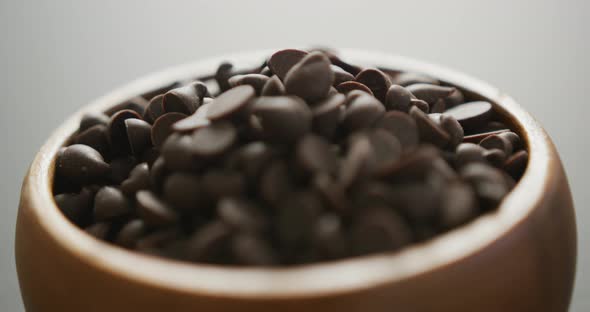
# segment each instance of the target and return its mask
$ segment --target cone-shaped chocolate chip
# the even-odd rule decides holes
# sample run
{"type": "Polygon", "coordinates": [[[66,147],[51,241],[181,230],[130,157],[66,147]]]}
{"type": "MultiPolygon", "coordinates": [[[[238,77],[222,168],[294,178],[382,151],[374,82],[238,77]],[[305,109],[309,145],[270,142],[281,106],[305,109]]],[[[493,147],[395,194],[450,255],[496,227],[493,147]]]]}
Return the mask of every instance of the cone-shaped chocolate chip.
{"type": "Polygon", "coordinates": [[[256,141],[244,145],[231,154],[228,161],[228,165],[231,169],[239,171],[244,173],[246,177],[252,181],[256,181],[260,175],[261,171],[271,160],[274,154],[273,149],[266,143],[260,141],[256,141]]]}
{"type": "Polygon", "coordinates": [[[101,124],[96,125],[91,127],[80,133],[75,137],[74,142],[77,144],[82,144],[87,145],[95,149],[103,155],[103,157],[109,155],[110,149],[110,144],[108,135],[108,131],[106,126],[101,124]]]}
{"type": "Polygon", "coordinates": [[[330,213],[326,213],[318,218],[314,225],[313,232],[313,237],[314,247],[317,251],[322,259],[336,259],[345,256],[348,250],[347,239],[344,233],[344,227],[339,216],[330,213]]]}
{"type": "Polygon", "coordinates": [[[217,215],[227,224],[238,230],[244,231],[257,232],[265,229],[268,224],[269,220],[255,203],[243,198],[226,197],[220,200],[217,205],[217,215]]]}
{"type": "Polygon", "coordinates": [[[112,151],[122,155],[127,154],[131,152],[129,141],[127,136],[126,129],[125,120],[132,118],[141,119],[141,116],[132,110],[121,110],[116,113],[112,116],[108,125],[109,136],[111,143],[112,151]]]}
{"type": "Polygon", "coordinates": [[[98,239],[103,239],[103,240],[107,239],[107,236],[111,230],[111,223],[105,222],[99,222],[84,228],[84,231],[98,239]]]}
{"type": "Polygon", "coordinates": [[[166,201],[182,211],[199,211],[199,204],[205,202],[204,198],[203,189],[197,176],[187,173],[176,172],[167,177],[163,187],[163,194],[166,201]]]}
{"type": "Polygon", "coordinates": [[[100,188],[95,197],[94,206],[94,218],[98,221],[103,221],[112,218],[124,215],[131,212],[131,207],[129,202],[123,193],[118,188],[107,186],[100,188]]]}
{"type": "Polygon", "coordinates": [[[159,94],[151,99],[143,115],[143,119],[147,122],[151,124],[162,115],[165,113],[163,106],[163,102],[164,96],[163,94],[159,94]]]}
{"type": "Polygon", "coordinates": [[[410,108],[412,95],[410,92],[403,87],[398,85],[391,85],[386,94],[385,99],[385,105],[388,110],[396,110],[404,112],[408,112],[410,108]]]}
{"type": "Polygon", "coordinates": [[[380,119],[375,123],[375,127],[384,129],[388,131],[398,139],[404,152],[410,151],[416,148],[419,142],[419,135],[416,123],[412,117],[407,114],[400,111],[389,111],[380,119]]]}
{"type": "Polygon", "coordinates": [[[78,225],[85,225],[90,219],[94,197],[94,193],[87,188],[83,188],[79,193],[67,193],[55,195],[54,199],[56,203],[65,216],[72,222],[78,225]]]}
{"type": "Polygon", "coordinates": [[[383,105],[377,98],[365,93],[363,93],[353,99],[352,99],[345,112],[342,123],[345,128],[351,131],[369,127],[374,123],[384,114],[385,110],[383,105]]]}
{"type": "Polygon", "coordinates": [[[238,75],[231,77],[228,81],[231,87],[234,87],[242,85],[249,85],[253,87],[257,95],[260,95],[263,88],[266,83],[270,78],[266,76],[261,74],[247,74],[243,75],[238,75]]]}
{"type": "Polygon", "coordinates": [[[371,90],[375,97],[385,104],[386,93],[391,85],[391,81],[387,75],[381,71],[377,69],[365,69],[360,72],[355,78],[356,81],[361,83],[367,86],[371,90]]]}
{"type": "Polygon", "coordinates": [[[186,118],[187,115],[180,113],[174,112],[164,114],[157,119],[154,123],[151,129],[151,137],[153,145],[157,147],[161,147],[170,134],[172,134],[173,130],[172,125],[181,120],[186,118]]]}
{"type": "Polygon", "coordinates": [[[126,131],[132,153],[137,157],[140,157],[147,148],[151,147],[152,143],[151,138],[151,125],[148,123],[140,119],[131,118],[125,120],[126,131]]]}
{"type": "Polygon", "coordinates": [[[139,190],[149,189],[150,185],[149,170],[147,163],[141,163],[136,166],[130,173],[128,178],[121,183],[121,190],[127,195],[131,195],[135,194],[139,190]]]}
{"type": "Polygon", "coordinates": [[[231,76],[232,76],[233,70],[233,66],[231,63],[225,62],[220,64],[216,72],[215,77],[214,77],[219,87],[220,92],[223,92],[231,88],[228,81],[231,76]]]}
{"type": "Polygon", "coordinates": [[[218,170],[210,170],[202,176],[202,181],[201,179],[202,186],[209,198],[217,200],[226,197],[236,197],[243,196],[246,190],[246,184],[244,175],[239,172],[226,170],[218,170]]]}
{"type": "Polygon", "coordinates": [[[455,91],[455,87],[450,87],[428,84],[420,83],[407,86],[407,90],[411,92],[415,97],[422,100],[426,102],[431,106],[435,104],[438,99],[445,99],[449,96],[455,91]]]}
{"type": "Polygon", "coordinates": [[[259,97],[253,102],[252,111],[254,116],[260,125],[264,135],[268,140],[275,141],[294,141],[309,131],[311,127],[312,115],[308,106],[300,98],[289,96],[277,96],[273,97],[259,97]]]}
{"type": "Polygon", "coordinates": [[[262,199],[263,199],[267,202],[275,204],[284,196],[292,191],[295,187],[292,182],[287,164],[284,161],[278,160],[272,162],[262,171],[259,184],[259,193],[262,199]]]}
{"type": "Polygon", "coordinates": [[[415,107],[410,108],[410,114],[416,122],[419,132],[421,140],[431,143],[439,147],[445,147],[449,142],[450,138],[449,134],[428,117],[428,115],[423,112],[415,107]]]}
{"type": "Polygon", "coordinates": [[[340,122],[344,115],[346,98],[343,94],[337,93],[330,96],[326,99],[316,104],[312,109],[312,113],[313,117],[312,124],[313,131],[328,138],[333,137],[340,122]]]}
{"type": "Polygon", "coordinates": [[[484,209],[488,209],[496,206],[509,191],[510,189],[502,172],[495,168],[484,163],[477,162],[475,163],[471,163],[461,168],[460,173],[461,177],[469,183],[471,184],[476,194],[480,199],[484,209]]]}
{"type": "Polygon", "coordinates": [[[241,112],[255,95],[255,89],[249,85],[242,85],[231,89],[221,94],[216,98],[213,101],[207,112],[207,119],[214,120],[230,117],[241,112]]]}
{"type": "Polygon", "coordinates": [[[188,115],[193,114],[201,104],[202,98],[209,94],[206,85],[198,81],[188,85],[170,90],[164,95],[163,102],[163,110],[166,112],[176,112],[188,115]]]}
{"type": "Polygon", "coordinates": [[[308,53],[304,51],[293,49],[285,49],[274,53],[269,59],[268,64],[269,67],[275,75],[277,75],[280,79],[284,81],[287,73],[292,67],[305,57],[308,53]]]}
{"type": "Polygon", "coordinates": [[[485,151],[483,154],[484,157],[488,162],[489,163],[495,167],[500,168],[502,167],[506,159],[506,155],[502,150],[494,148],[495,149],[490,149],[485,151]]]}
{"type": "Polygon", "coordinates": [[[82,183],[106,177],[110,171],[110,167],[104,160],[101,154],[93,148],[86,145],[79,144],[75,144],[65,148],[59,155],[57,161],[57,173],[69,180],[82,183]]]}
{"type": "Polygon", "coordinates": [[[78,131],[81,133],[92,127],[97,125],[101,125],[105,126],[109,123],[109,118],[106,114],[98,112],[90,112],[92,113],[87,113],[83,115],[81,120],[80,123],[78,131]]]}
{"type": "Polygon", "coordinates": [[[333,85],[334,87],[344,82],[349,81],[353,81],[356,77],[341,68],[337,66],[331,64],[331,68],[334,73],[334,80],[333,85]]]}
{"type": "Polygon", "coordinates": [[[313,52],[304,57],[302,60],[290,69],[285,78],[285,87],[287,94],[296,95],[308,102],[313,103],[326,97],[334,80],[334,74],[330,67],[330,61],[324,54],[317,52],[313,52]]]}
{"type": "Polygon", "coordinates": [[[371,89],[363,84],[356,81],[347,81],[341,83],[336,86],[336,89],[340,92],[346,94],[354,90],[358,90],[363,91],[371,95],[373,95],[371,89]]]}
{"type": "Polygon", "coordinates": [[[156,197],[151,191],[141,190],[136,195],[138,214],[147,225],[158,226],[163,226],[175,223],[178,219],[177,213],[168,205],[156,197]]]}
{"type": "Polygon", "coordinates": [[[301,138],[295,147],[296,158],[298,163],[306,172],[311,173],[321,172],[334,173],[338,165],[338,156],[335,152],[330,143],[321,137],[313,134],[308,134],[301,138]]]}
{"type": "Polygon", "coordinates": [[[483,101],[478,101],[474,102],[470,102],[459,105],[449,109],[444,113],[452,116],[467,130],[476,129],[480,125],[486,124],[489,120],[492,114],[492,107],[491,103],[483,101]]]}
{"type": "Polygon", "coordinates": [[[200,163],[192,152],[193,142],[191,135],[175,133],[170,135],[161,148],[161,156],[166,162],[168,167],[172,170],[188,170],[197,169],[200,163]]]}
{"type": "Polygon", "coordinates": [[[274,75],[268,79],[263,87],[261,92],[260,95],[265,96],[278,96],[283,95],[286,93],[285,88],[278,76],[274,75]]]}
{"type": "Polygon", "coordinates": [[[312,229],[315,219],[322,210],[321,199],[312,192],[306,191],[300,191],[292,194],[283,198],[278,207],[278,214],[277,218],[279,239],[285,244],[305,243],[312,237],[312,229]]]}
{"type": "Polygon", "coordinates": [[[237,133],[235,127],[230,123],[225,121],[221,121],[212,124],[209,126],[196,130],[192,136],[193,145],[191,151],[195,155],[202,157],[214,157],[223,153],[231,147],[237,138],[237,133]]]}

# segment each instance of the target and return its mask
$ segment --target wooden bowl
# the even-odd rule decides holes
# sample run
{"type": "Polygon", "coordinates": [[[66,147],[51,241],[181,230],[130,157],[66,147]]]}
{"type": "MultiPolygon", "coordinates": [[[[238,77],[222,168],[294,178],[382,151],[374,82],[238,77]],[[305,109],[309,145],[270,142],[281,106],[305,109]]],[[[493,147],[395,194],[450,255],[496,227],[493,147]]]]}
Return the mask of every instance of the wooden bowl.
{"type": "Polygon", "coordinates": [[[69,222],[53,202],[52,187],[56,154],[76,129],[83,112],[104,110],[133,96],[168,85],[172,82],[214,72],[220,61],[228,60],[243,66],[258,65],[269,51],[231,55],[180,66],[139,80],[100,98],[72,116],[50,137],[35,158],[24,180],[16,230],[16,260],[23,301],[28,311],[368,311],[566,311],[569,305],[576,265],[576,231],[573,205],[567,180],[555,147],[541,126],[511,98],[488,84],[462,74],[430,64],[380,53],[343,50],[342,57],[356,63],[425,73],[457,86],[472,96],[493,102],[503,118],[514,125],[525,141],[530,157],[524,176],[495,212],[485,215],[466,225],[427,242],[414,245],[399,252],[289,268],[242,268],[183,263],[128,251],[93,238],[69,222]]]}

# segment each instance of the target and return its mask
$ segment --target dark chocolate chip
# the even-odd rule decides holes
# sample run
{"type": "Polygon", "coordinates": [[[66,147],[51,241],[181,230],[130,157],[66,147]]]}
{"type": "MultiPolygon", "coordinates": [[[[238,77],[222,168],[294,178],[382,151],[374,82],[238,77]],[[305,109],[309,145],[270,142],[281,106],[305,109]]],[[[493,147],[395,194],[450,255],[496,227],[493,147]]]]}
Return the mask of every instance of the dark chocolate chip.
{"type": "Polygon", "coordinates": [[[106,126],[108,123],[110,119],[106,114],[98,112],[92,112],[90,113],[85,113],[82,117],[79,127],[78,131],[81,133],[97,125],[99,125],[106,126]]]}
{"type": "Polygon", "coordinates": [[[149,189],[150,185],[149,169],[147,163],[141,163],[136,166],[130,173],[128,178],[121,183],[121,190],[127,195],[134,195],[137,191],[142,190],[149,189]]]}
{"type": "Polygon", "coordinates": [[[369,68],[361,71],[355,78],[356,81],[361,83],[369,88],[377,99],[378,99],[383,103],[385,103],[386,95],[391,85],[391,81],[387,75],[381,71],[377,69],[369,68]]]}
{"type": "Polygon", "coordinates": [[[110,144],[108,134],[107,126],[100,124],[93,126],[80,133],[75,137],[74,142],[78,144],[88,145],[96,150],[104,157],[109,156],[110,148],[110,144]]]}
{"type": "Polygon", "coordinates": [[[440,221],[443,228],[448,229],[461,225],[474,218],[478,212],[478,204],[477,199],[471,187],[463,182],[455,181],[446,186],[442,196],[440,221]]]}
{"type": "Polygon", "coordinates": [[[242,231],[256,232],[264,230],[268,225],[269,220],[255,203],[244,198],[239,198],[227,197],[220,200],[217,205],[217,215],[226,223],[236,229],[242,231]]]}
{"type": "Polygon", "coordinates": [[[207,119],[207,115],[208,111],[212,104],[213,103],[207,103],[200,106],[195,113],[185,118],[178,121],[172,125],[173,130],[183,132],[194,130],[210,125],[211,121],[207,119]]]}
{"type": "Polygon", "coordinates": [[[452,116],[462,125],[464,129],[475,129],[479,126],[484,124],[488,122],[492,114],[492,106],[489,102],[481,101],[474,102],[470,102],[459,105],[449,109],[444,113],[452,116]]]}
{"type": "Polygon", "coordinates": [[[96,194],[94,204],[94,218],[98,221],[103,221],[131,213],[131,208],[130,203],[123,193],[118,188],[107,186],[100,189],[96,194]]]}
{"type": "Polygon", "coordinates": [[[387,110],[396,110],[408,113],[411,105],[412,94],[407,90],[403,87],[399,85],[391,85],[386,94],[384,103],[387,110]]]}
{"type": "Polygon", "coordinates": [[[354,90],[358,90],[363,91],[371,95],[373,95],[371,89],[363,84],[356,81],[347,81],[341,83],[336,86],[337,91],[338,91],[344,94],[348,94],[350,92],[354,90]]]}
{"type": "Polygon", "coordinates": [[[278,261],[277,255],[273,251],[271,246],[260,237],[250,234],[241,233],[233,237],[231,244],[231,250],[238,264],[254,266],[268,266],[275,265],[278,261]]]}
{"type": "Polygon", "coordinates": [[[309,108],[300,98],[289,96],[275,96],[273,97],[260,97],[255,100],[252,107],[252,111],[254,116],[259,123],[266,139],[273,141],[295,141],[309,131],[311,127],[312,118],[312,114],[309,108]]]}
{"type": "Polygon", "coordinates": [[[66,217],[75,224],[82,225],[86,224],[89,220],[91,215],[94,197],[94,192],[87,188],[83,188],[79,193],[66,193],[55,195],[54,198],[55,202],[66,217]]]}
{"type": "Polygon", "coordinates": [[[139,219],[133,219],[124,225],[119,232],[115,240],[115,243],[123,247],[133,249],[140,238],[146,231],[146,227],[144,222],[139,219]]]}
{"type": "Polygon", "coordinates": [[[192,174],[180,172],[176,172],[169,175],[166,179],[163,186],[163,196],[165,200],[179,210],[188,212],[191,211],[199,211],[199,205],[206,201],[202,185],[198,177],[192,174]]]}
{"type": "Polygon", "coordinates": [[[228,79],[232,76],[233,70],[233,66],[231,63],[225,62],[220,64],[215,74],[215,79],[218,85],[220,92],[224,92],[229,89],[230,89],[230,85],[228,81],[228,79]]]}
{"type": "Polygon", "coordinates": [[[152,123],[162,115],[165,113],[163,106],[163,102],[164,96],[163,94],[159,94],[152,98],[149,103],[143,115],[143,119],[149,123],[152,123]]]}
{"type": "Polygon", "coordinates": [[[449,142],[450,138],[449,134],[438,125],[426,114],[417,108],[413,106],[410,110],[410,116],[412,116],[416,122],[420,137],[421,140],[435,145],[442,148],[446,146],[449,142]]]}
{"type": "Polygon", "coordinates": [[[120,184],[121,183],[128,178],[130,173],[137,164],[136,159],[130,156],[126,156],[114,159],[110,163],[111,170],[110,175],[111,180],[116,184],[120,184]]]}
{"type": "Polygon", "coordinates": [[[151,137],[153,145],[159,148],[161,147],[170,134],[172,134],[173,130],[172,126],[177,122],[187,117],[187,115],[180,113],[174,112],[166,113],[160,116],[154,123],[151,130],[151,137]]]}
{"type": "Polygon", "coordinates": [[[331,65],[330,67],[334,73],[334,79],[333,86],[336,86],[344,82],[349,81],[353,81],[356,77],[341,68],[335,65],[331,65]]]}
{"type": "Polygon", "coordinates": [[[372,253],[394,251],[399,249],[412,242],[412,234],[409,226],[405,223],[401,217],[396,214],[389,208],[381,206],[368,207],[364,213],[359,216],[351,231],[351,242],[354,254],[361,255],[372,253]]]}
{"type": "Polygon", "coordinates": [[[249,85],[242,85],[231,89],[221,94],[216,98],[213,101],[206,114],[207,118],[211,120],[215,120],[230,117],[241,112],[255,95],[255,89],[249,85]]]}
{"type": "Polygon", "coordinates": [[[285,49],[274,53],[268,60],[268,65],[272,72],[284,81],[287,73],[292,67],[303,59],[308,53],[304,51],[293,49],[285,49]]]}
{"type": "Polygon", "coordinates": [[[375,127],[384,129],[388,131],[398,139],[404,152],[408,152],[416,148],[419,142],[419,135],[416,123],[412,117],[405,113],[398,111],[389,111],[380,119],[375,123],[375,127]]]}
{"type": "Polygon", "coordinates": [[[331,144],[321,137],[313,134],[306,134],[297,144],[295,150],[296,158],[300,167],[309,173],[323,172],[332,173],[336,171],[338,164],[338,156],[333,149],[331,144]]]}
{"type": "Polygon", "coordinates": [[[148,226],[164,226],[176,223],[178,219],[178,215],[171,207],[161,200],[154,194],[150,191],[146,190],[137,191],[136,197],[137,203],[137,213],[148,226]]]}
{"type": "Polygon", "coordinates": [[[360,129],[372,126],[385,112],[385,108],[379,100],[368,94],[362,93],[352,99],[345,111],[342,123],[344,127],[350,131],[354,131],[360,129]]]}
{"type": "Polygon", "coordinates": [[[187,256],[189,260],[196,261],[202,261],[213,262],[221,256],[226,246],[229,242],[232,232],[230,227],[224,223],[219,221],[212,221],[199,229],[191,236],[187,244],[187,256]]]}
{"type": "Polygon", "coordinates": [[[277,96],[284,95],[286,92],[285,88],[278,76],[274,75],[267,80],[260,93],[261,96],[277,96]]]}
{"type": "Polygon", "coordinates": [[[429,84],[420,83],[418,84],[414,84],[407,86],[407,90],[411,92],[415,97],[426,102],[431,106],[435,104],[438,99],[445,99],[451,95],[456,89],[452,87],[441,86],[429,84]]]}
{"type": "Polygon", "coordinates": [[[515,179],[520,178],[524,172],[526,168],[528,159],[528,153],[523,150],[515,153],[507,159],[504,165],[504,169],[515,179]]]}
{"type": "Polygon", "coordinates": [[[115,152],[120,152],[117,154],[129,154],[131,150],[128,138],[126,133],[126,129],[125,120],[132,118],[141,119],[141,116],[132,110],[122,110],[117,112],[112,116],[108,125],[109,136],[110,138],[112,149],[115,152]]]}
{"type": "Polygon", "coordinates": [[[334,80],[334,74],[330,67],[330,61],[324,54],[317,52],[312,52],[304,57],[304,58],[289,70],[285,77],[285,87],[287,94],[296,95],[308,102],[313,103],[326,97],[334,80]]]}
{"type": "Polygon", "coordinates": [[[106,177],[110,171],[110,167],[104,160],[101,154],[90,146],[79,144],[75,144],[67,147],[58,155],[57,164],[57,173],[61,176],[72,181],[84,183],[106,177]]]}
{"type": "Polygon", "coordinates": [[[163,98],[163,109],[165,113],[175,112],[187,115],[193,114],[200,105],[202,98],[209,94],[206,85],[199,81],[197,81],[185,86],[168,91],[163,98]]]}
{"type": "Polygon", "coordinates": [[[231,87],[234,87],[242,85],[249,85],[253,87],[256,93],[256,95],[260,95],[263,88],[266,83],[269,79],[269,77],[261,74],[246,74],[244,75],[238,75],[231,77],[228,81],[231,87]]]}
{"type": "Polygon", "coordinates": [[[216,122],[208,126],[196,130],[192,135],[192,143],[191,152],[195,155],[207,158],[214,157],[222,154],[230,148],[234,143],[237,137],[237,133],[235,128],[231,123],[224,121],[216,122]]]}
{"type": "Polygon", "coordinates": [[[455,165],[459,168],[464,166],[467,164],[474,162],[485,162],[485,156],[484,158],[485,149],[478,145],[473,143],[462,143],[457,146],[456,150],[455,161],[455,165]]]}
{"type": "Polygon", "coordinates": [[[151,135],[151,125],[140,119],[130,118],[125,120],[126,131],[131,151],[136,157],[140,157],[144,152],[148,148],[152,146],[151,135]]]}

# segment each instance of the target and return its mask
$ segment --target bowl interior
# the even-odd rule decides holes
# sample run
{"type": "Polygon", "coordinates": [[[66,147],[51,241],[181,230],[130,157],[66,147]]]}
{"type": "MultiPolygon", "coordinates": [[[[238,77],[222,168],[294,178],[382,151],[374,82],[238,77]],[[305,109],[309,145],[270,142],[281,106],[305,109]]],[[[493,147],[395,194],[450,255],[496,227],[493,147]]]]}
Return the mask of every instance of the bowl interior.
{"type": "Polygon", "coordinates": [[[415,244],[396,253],[371,255],[323,263],[281,268],[245,268],[186,263],[151,256],[129,251],[93,238],[69,222],[54,204],[52,190],[55,157],[60,147],[64,145],[75,130],[83,113],[90,111],[103,111],[132,97],[167,86],[171,83],[214,73],[220,61],[229,61],[245,68],[260,65],[265,56],[271,54],[269,50],[219,57],[180,66],[140,79],[97,100],[79,111],[69,119],[51,136],[34,160],[28,180],[37,192],[32,199],[33,209],[42,216],[39,220],[53,239],[70,254],[98,270],[140,283],[187,292],[210,293],[216,296],[262,296],[271,297],[316,296],[327,293],[351,291],[397,281],[438,269],[453,262],[478,252],[510,230],[527,216],[540,199],[547,179],[547,169],[550,165],[548,141],[545,133],[535,120],[512,99],[491,86],[472,77],[438,66],[388,54],[353,50],[339,50],[343,59],[360,64],[428,74],[444,82],[458,87],[471,99],[484,99],[493,103],[499,115],[520,134],[530,155],[527,170],[516,186],[496,211],[488,213],[461,227],[422,243],[415,244]]]}

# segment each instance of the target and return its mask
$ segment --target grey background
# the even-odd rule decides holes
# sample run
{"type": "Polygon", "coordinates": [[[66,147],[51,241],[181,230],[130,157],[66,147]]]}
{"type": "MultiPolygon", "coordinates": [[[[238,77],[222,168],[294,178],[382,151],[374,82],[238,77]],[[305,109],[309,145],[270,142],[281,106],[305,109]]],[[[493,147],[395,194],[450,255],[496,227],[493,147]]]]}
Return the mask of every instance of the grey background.
{"type": "Polygon", "coordinates": [[[23,309],[16,277],[13,251],[14,229],[21,180],[34,154],[52,130],[67,116],[92,99],[132,79],[165,67],[221,53],[273,47],[303,46],[312,44],[380,50],[423,59],[456,68],[490,82],[513,96],[540,120],[557,144],[569,176],[577,208],[579,245],[578,271],[572,311],[590,311],[590,236],[590,196],[586,186],[589,172],[586,165],[590,156],[587,123],[590,112],[588,100],[588,75],[590,71],[590,2],[584,0],[546,1],[542,0],[510,1],[318,1],[129,1],[0,1],[0,131],[1,141],[0,184],[0,311],[19,311],[23,309]]]}

